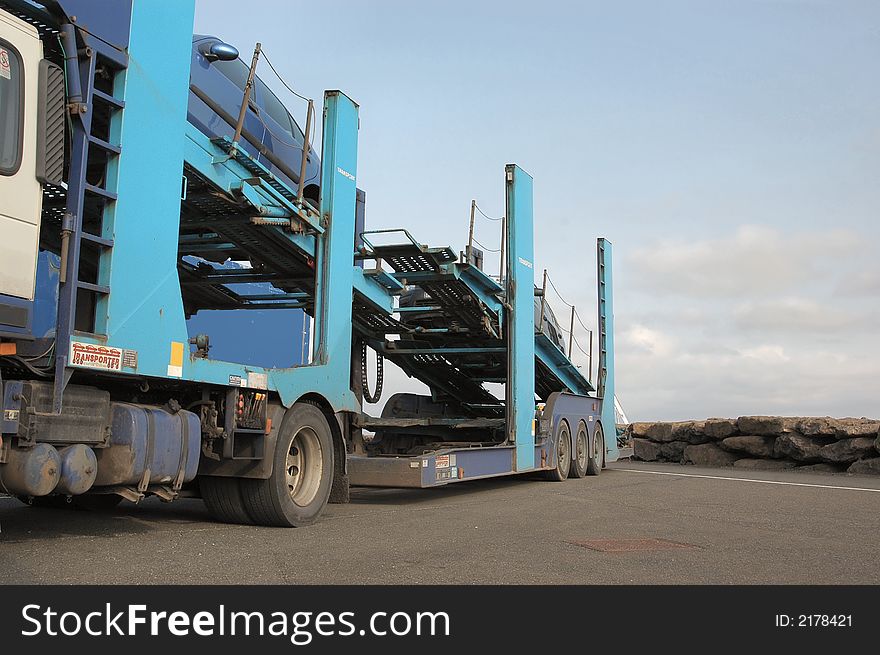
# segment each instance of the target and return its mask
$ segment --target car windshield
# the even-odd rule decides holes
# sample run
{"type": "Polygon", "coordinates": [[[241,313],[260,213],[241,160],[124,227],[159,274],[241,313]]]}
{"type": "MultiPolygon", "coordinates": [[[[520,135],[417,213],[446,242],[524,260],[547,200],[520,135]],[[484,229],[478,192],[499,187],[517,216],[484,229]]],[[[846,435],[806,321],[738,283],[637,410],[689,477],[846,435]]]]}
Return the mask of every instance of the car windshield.
{"type": "Polygon", "coordinates": [[[20,158],[22,122],[21,66],[17,54],[10,48],[0,41],[0,174],[11,175],[17,172],[20,158]]]}

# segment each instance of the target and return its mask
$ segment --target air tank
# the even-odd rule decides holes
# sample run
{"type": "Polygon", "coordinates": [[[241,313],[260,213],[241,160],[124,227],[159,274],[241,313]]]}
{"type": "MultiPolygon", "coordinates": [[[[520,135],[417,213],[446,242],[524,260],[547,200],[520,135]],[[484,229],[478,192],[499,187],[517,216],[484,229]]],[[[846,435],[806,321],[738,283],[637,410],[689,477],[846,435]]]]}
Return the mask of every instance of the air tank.
{"type": "Polygon", "coordinates": [[[61,466],[60,480],[54,491],[59,494],[76,495],[83,494],[91,488],[95,481],[97,473],[97,459],[93,450],[88,446],[81,444],[67,446],[59,451],[61,466]]]}
{"type": "Polygon", "coordinates": [[[48,495],[56,488],[61,476],[61,458],[57,450],[49,444],[40,443],[29,449],[13,447],[8,450],[6,464],[0,464],[0,490],[15,495],[38,497],[48,495]]]}

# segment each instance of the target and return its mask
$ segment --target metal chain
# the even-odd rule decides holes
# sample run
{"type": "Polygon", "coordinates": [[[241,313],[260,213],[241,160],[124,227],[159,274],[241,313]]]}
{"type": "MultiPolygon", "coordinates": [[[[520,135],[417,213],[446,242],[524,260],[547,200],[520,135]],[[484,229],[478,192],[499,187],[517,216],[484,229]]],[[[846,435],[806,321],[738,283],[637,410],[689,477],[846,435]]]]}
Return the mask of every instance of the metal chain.
{"type": "Polygon", "coordinates": [[[362,344],[361,369],[361,379],[363,396],[365,401],[370,404],[375,404],[380,400],[382,393],[384,381],[384,359],[381,353],[377,349],[376,354],[377,359],[376,388],[375,393],[371,394],[369,390],[366,361],[367,355],[367,344],[364,340],[362,344]]]}

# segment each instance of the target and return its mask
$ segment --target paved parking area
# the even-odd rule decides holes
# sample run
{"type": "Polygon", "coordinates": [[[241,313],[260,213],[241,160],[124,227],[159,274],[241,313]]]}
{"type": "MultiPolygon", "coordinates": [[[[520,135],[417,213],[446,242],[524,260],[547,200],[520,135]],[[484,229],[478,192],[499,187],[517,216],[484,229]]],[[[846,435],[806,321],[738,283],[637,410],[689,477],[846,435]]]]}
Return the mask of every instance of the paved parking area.
{"type": "Polygon", "coordinates": [[[312,527],[292,530],[214,524],[198,499],[165,504],[153,499],[136,506],[126,503],[109,514],[30,508],[13,499],[0,499],[0,583],[458,583],[880,583],[876,542],[880,527],[880,479],[796,473],[770,473],[621,462],[594,478],[554,483],[525,478],[466,483],[435,490],[354,490],[351,504],[329,506],[322,520],[312,527]]]}

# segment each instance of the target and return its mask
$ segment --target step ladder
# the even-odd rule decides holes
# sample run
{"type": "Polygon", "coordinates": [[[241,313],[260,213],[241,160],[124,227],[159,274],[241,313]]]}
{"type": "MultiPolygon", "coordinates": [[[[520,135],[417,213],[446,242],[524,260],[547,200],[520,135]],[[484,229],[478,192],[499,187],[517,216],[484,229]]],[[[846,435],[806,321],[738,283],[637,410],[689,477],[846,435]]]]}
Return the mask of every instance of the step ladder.
{"type": "Polygon", "coordinates": [[[114,89],[123,86],[117,82],[128,66],[127,53],[95,39],[83,48],[81,34],[76,26],[66,25],[61,30],[61,42],[67,56],[68,96],[72,128],[70,163],[65,207],[61,222],[61,249],[62,255],[59,296],[58,328],[56,336],[56,369],[53,411],[60,414],[64,390],[70,378],[69,358],[70,338],[74,333],[98,337],[101,329],[97,311],[111,293],[101,267],[113,245],[112,234],[105,229],[105,217],[113,208],[117,195],[112,183],[112,168],[122,153],[122,146],[113,143],[115,126],[119,123],[126,102],[112,94],[114,89]],[[75,67],[70,53],[76,50],[75,67]]]}

